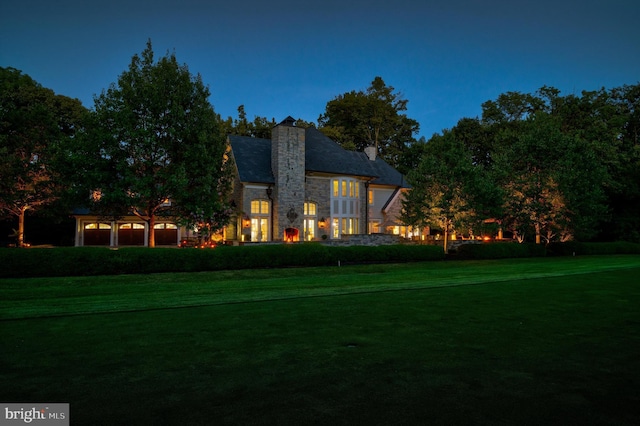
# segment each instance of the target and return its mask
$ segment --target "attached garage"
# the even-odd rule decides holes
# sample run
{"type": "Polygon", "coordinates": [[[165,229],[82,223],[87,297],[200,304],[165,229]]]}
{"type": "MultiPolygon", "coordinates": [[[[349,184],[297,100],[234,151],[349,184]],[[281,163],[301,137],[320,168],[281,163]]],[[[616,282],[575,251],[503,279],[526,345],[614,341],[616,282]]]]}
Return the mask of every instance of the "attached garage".
{"type": "Polygon", "coordinates": [[[85,222],[83,228],[83,241],[85,246],[107,246],[111,245],[111,235],[112,225],[109,223],[105,223],[99,222],[93,223],[85,222]]]}
{"type": "Polygon", "coordinates": [[[145,225],[142,223],[122,223],[118,225],[118,233],[117,238],[118,246],[145,246],[145,225]]]}
{"type": "Polygon", "coordinates": [[[154,225],[155,241],[156,245],[174,246],[178,245],[178,228],[176,224],[170,223],[158,223],[154,225]]]}

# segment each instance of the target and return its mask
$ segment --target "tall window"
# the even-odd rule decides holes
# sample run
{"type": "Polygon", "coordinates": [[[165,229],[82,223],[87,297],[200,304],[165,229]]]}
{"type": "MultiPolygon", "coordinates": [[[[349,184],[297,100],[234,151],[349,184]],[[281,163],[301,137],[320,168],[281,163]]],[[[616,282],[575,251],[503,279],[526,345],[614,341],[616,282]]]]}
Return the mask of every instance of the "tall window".
{"type": "Polygon", "coordinates": [[[304,241],[310,241],[314,239],[316,235],[317,211],[317,207],[316,203],[308,202],[304,202],[304,241]]]}
{"type": "Polygon", "coordinates": [[[331,215],[332,219],[331,224],[332,228],[331,233],[332,238],[339,238],[344,234],[356,234],[360,232],[359,227],[360,207],[359,190],[360,184],[356,179],[343,177],[345,178],[336,178],[332,180],[331,203],[331,215]]]}
{"type": "Polygon", "coordinates": [[[268,229],[270,209],[269,208],[269,202],[264,200],[253,200],[251,203],[251,241],[268,241],[269,233],[268,229]]]}

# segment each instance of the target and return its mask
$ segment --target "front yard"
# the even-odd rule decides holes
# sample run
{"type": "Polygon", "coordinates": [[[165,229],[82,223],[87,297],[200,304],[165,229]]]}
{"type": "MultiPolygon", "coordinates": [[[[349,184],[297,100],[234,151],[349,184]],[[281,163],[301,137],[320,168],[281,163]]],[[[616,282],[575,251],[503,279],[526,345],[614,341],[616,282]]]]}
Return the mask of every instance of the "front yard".
{"type": "Polygon", "coordinates": [[[584,257],[477,262],[435,262],[405,265],[386,265],[136,276],[0,280],[0,327],[3,345],[0,354],[0,402],[69,402],[72,424],[181,424],[563,424],[638,424],[640,408],[640,311],[640,256],[584,257]]]}

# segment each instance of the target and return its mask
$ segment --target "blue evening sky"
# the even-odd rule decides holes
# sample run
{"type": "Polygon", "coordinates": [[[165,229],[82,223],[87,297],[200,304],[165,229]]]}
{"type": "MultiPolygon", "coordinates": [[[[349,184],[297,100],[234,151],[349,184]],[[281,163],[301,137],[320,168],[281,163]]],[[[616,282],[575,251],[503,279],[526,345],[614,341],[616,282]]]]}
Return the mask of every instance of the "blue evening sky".
{"type": "Polygon", "coordinates": [[[350,90],[364,90],[377,75],[409,99],[407,115],[421,123],[420,136],[428,137],[456,124],[460,118],[480,116],[482,103],[508,91],[531,93],[544,85],[560,88],[562,94],[580,94],[582,90],[607,89],[640,82],[640,0],[441,0],[315,0],[228,1],[196,0],[0,0],[0,66],[17,68],[57,93],[80,99],[85,106],[93,108],[93,96],[109,86],[127,68],[132,56],[142,51],[150,37],[157,57],[170,51],[194,73],[199,73],[212,92],[211,102],[222,117],[237,116],[237,107],[243,103],[249,119],[259,115],[280,121],[289,115],[315,123],[329,100],[350,90]]]}

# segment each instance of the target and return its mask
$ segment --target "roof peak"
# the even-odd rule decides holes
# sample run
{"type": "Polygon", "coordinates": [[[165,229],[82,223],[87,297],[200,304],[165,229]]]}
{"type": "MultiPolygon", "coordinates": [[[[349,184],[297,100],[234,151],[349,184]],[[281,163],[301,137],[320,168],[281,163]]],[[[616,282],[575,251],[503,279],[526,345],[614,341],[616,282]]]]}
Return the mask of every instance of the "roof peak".
{"type": "Polygon", "coordinates": [[[277,125],[280,126],[295,127],[295,125],[296,119],[290,116],[289,116],[286,118],[281,122],[277,125]]]}

